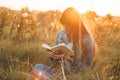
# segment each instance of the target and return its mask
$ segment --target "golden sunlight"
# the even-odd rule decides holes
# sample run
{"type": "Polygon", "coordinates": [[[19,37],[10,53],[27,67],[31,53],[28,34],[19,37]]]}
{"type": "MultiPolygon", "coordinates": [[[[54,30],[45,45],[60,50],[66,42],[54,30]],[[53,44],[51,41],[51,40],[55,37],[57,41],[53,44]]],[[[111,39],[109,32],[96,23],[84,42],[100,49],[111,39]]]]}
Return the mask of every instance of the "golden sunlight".
{"type": "Polygon", "coordinates": [[[51,1],[45,0],[9,0],[11,1],[7,0],[0,0],[0,6],[10,7],[8,8],[10,8],[19,10],[24,7],[29,7],[30,10],[37,9],[35,10],[40,10],[44,11],[49,10],[53,10],[57,9],[62,11],[66,8],[72,6],[79,10],[82,13],[87,11],[90,10],[94,11],[100,15],[104,15],[109,13],[113,15],[120,15],[120,4],[119,6],[120,1],[118,0],[110,0],[112,1],[108,0],[68,0],[70,1],[64,0],[49,0],[51,1]]]}

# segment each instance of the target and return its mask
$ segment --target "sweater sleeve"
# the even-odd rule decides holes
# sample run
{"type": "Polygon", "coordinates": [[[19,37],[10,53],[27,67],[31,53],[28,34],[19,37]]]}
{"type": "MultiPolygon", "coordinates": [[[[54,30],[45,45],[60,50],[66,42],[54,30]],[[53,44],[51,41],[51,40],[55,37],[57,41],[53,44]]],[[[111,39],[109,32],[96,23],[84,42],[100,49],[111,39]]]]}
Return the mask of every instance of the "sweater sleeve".
{"type": "Polygon", "coordinates": [[[69,42],[69,39],[65,31],[66,30],[62,30],[58,32],[56,38],[56,45],[60,44],[61,43],[65,43],[67,46],[69,42]]]}
{"type": "Polygon", "coordinates": [[[60,31],[57,33],[56,40],[56,45],[60,44],[61,42],[62,44],[62,38],[61,40],[62,36],[62,32],[64,31],[60,31]]]}

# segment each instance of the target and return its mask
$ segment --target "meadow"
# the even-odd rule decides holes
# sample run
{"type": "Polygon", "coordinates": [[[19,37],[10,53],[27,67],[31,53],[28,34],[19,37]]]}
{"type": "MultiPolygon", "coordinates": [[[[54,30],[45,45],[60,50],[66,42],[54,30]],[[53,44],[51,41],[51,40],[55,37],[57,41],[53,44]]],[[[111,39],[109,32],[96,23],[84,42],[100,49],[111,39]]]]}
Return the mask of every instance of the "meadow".
{"type": "MultiPolygon", "coordinates": [[[[44,64],[49,65],[51,64],[49,58],[49,56],[46,50],[42,48],[41,44],[46,43],[52,46],[55,45],[56,33],[61,29],[62,29],[60,22],[59,24],[59,20],[61,13],[62,12],[56,11],[50,11],[46,12],[38,11],[34,11],[30,12],[28,8],[24,8],[20,11],[11,10],[3,7],[1,7],[0,10],[0,80],[28,80],[28,76],[30,72],[33,68],[35,64],[40,63],[44,64]]],[[[118,16],[113,16],[109,14],[105,16],[100,16],[95,13],[95,12],[90,11],[82,14],[87,17],[88,23],[90,23],[90,26],[95,26],[93,30],[92,28],[92,33],[95,40],[96,45],[95,50],[94,65],[92,69],[89,69],[83,72],[82,72],[75,70],[68,74],[66,74],[67,80],[119,80],[120,78],[120,17],[118,16]]],[[[61,78],[62,73],[60,71],[60,73],[53,77],[52,80],[63,80],[62,76],[61,78]]]]}

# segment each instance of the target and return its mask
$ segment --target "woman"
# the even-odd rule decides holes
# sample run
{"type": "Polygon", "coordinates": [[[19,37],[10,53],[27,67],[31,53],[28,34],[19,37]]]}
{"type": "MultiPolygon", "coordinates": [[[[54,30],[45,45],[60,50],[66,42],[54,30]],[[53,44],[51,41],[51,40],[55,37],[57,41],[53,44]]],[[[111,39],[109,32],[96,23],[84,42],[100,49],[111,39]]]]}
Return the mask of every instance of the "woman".
{"type": "MultiPolygon", "coordinates": [[[[66,9],[63,13],[60,19],[60,21],[63,25],[64,29],[58,32],[56,39],[56,45],[60,44],[61,43],[65,43],[68,47],[69,49],[73,50],[74,54],[74,56],[72,56],[65,60],[65,68],[67,71],[71,71],[72,69],[72,67],[77,67],[79,68],[83,66],[87,66],[87,67],[91,66],[93,62],[94,50],[94,41],[93,39],[87,30],[83,23],[79,13],[75,8],[71,7],[70,7],[66,9]]],[[[55,51],[50,53],[50,58],[54,61],[60,60],[61,56],[56,54],[59,54],[59,51],[55,51]]],[[[47,68],[50,68],[45,65],[43,65],[37,64],[37,68],[35,67],[34,66],[34,70],[40,70],[44,68],[46,68],[43,70],[49,69],[47,68]]],[[[51,73],[52,69],[50,69],[48,73],[51,73]]],[[[47,77],[48,78],[49,78],[48,74],[47,77]]]]}
{"type": "MultiPolygon", "coordinates": [[[[68,60],[66,67],[67,70],[70,71],[71,71],[71,67],[74,66],[79,66],[77,67],[83,66],[87,66],[87,67],[91,66],[93,62],[94,50],[94,41],[87,28],[85,27],[87,26],[84,26],[83,22],[79,13],[75,8],[71,7],[70,7],[66,9],[63,13],[60,19],[60,22],[63,24],[64,30],[62,30],[59,32],[58,32],[56,41],[56,45],[60,44],[61,43],[65,43],[68,47],[68,48],[72,49],[75,55],[73,58],[69,59],[68,60]]],[[[53,59],[57,59],[56,55],[55,54],[55,58],[54,55],[51,55],[52,58],[53,56],[53,59]]]]}

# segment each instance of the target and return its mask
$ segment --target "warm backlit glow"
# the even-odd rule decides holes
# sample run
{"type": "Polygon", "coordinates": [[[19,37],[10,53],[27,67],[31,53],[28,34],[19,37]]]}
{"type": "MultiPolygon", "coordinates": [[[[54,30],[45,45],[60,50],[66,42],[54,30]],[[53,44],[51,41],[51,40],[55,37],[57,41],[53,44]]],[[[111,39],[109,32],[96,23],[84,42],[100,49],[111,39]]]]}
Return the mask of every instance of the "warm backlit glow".
{"type": "Polygon", "coordinates": [[[39,72],[38,75],[41,76],[42,74],[42,72],[39,72]]]}
{"type": "Polygon", "coordinates": [[[109,13],[113,15],[120,15],[120,4],[119,6],[120,0],[0,0],[0,6],[5,6],[13,9],[17,9],[19,10],[24,7],[29,7],[30,10],[36,9],[39,10],[43,10],[45,11],[50,9],[54,10],[52,9],[58,9],[62,11],[66,8],[70,6],[72,6],[76,8],[82,13],[87,11],[90,10],[94,11],[100,15],[104,15],[109,13]]]}
{"type": "Polygon", "coordinates": [[[35,78],[35,80],[40,80],[37,78],[35,78]]]}

